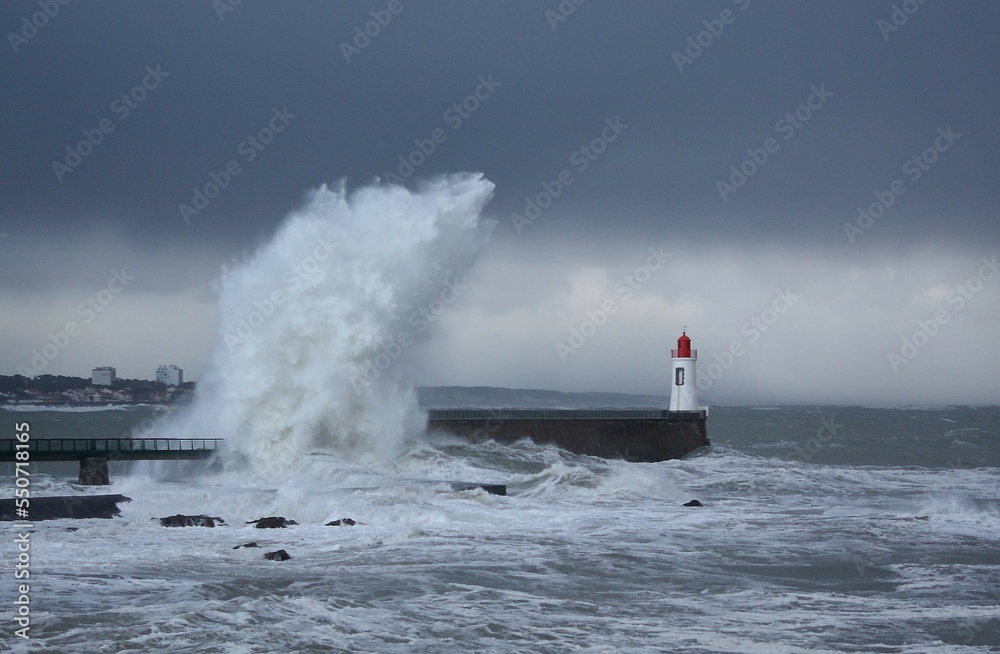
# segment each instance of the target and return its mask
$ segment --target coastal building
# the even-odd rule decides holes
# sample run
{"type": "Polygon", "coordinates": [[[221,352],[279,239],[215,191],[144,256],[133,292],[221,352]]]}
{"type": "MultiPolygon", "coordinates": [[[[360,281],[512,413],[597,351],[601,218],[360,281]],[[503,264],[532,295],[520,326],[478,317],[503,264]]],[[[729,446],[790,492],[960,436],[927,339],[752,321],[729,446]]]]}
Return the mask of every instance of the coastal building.
{"type": "Polygon", "coordinates": [[[117,379],[115,367],[106,366],[94,368],[92,371],[91,382],[93,386],[111,386],[117,379]]]}
{"type": "Polygon", "coordinates": [[[180,386],[183,382],[183,370],[175,365],[159,365],[156,370],[156,375],[155,379],[157,383],[162,383],[171,386],[180,386]]]}

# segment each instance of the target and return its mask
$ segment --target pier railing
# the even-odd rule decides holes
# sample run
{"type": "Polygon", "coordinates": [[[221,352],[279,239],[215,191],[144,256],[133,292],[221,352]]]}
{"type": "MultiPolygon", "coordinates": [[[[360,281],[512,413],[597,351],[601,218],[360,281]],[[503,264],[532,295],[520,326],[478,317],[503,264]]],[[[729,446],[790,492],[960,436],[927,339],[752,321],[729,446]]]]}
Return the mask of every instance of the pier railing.
{"type": "MultiPolygon", "coordinates": [[[[217,451],[224,439],[180,439],[106,438],[87,439],[75,438],[56,438],[52,439],[32,439],[27,443],[31,461],[72,461],[87,457],[103,457],[111,459],[145,460],[166,459],[185,459],[208,458],[217,451]]],[[[0,442],[0,461],[14,461],[17,441],[3,438],[0,442]]]]}

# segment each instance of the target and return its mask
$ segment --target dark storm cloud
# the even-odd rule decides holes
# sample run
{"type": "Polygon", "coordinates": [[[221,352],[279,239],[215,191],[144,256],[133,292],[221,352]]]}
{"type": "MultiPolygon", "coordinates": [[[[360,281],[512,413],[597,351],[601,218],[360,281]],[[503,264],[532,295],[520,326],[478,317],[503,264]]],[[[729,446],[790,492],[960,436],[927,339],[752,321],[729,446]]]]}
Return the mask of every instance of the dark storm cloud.
{"type": "MultiPolygon", "coordinates": [[[[500,222],[485,268],[518,280],[530,269],[537,283],[520,288],[483,282],[497,297],[476,299],[477,310],[518,323],[517,304],[556,307],[570,289],[597,288],[588,267],[601,268],[611,281],[649,246],[666,242],[679,254],[694,246],[712,262],[686,285],[722,301],[744,289],[756,303],[774,292],[753,275],[779,261],[768,287],[804,278],[810,258],[838,262],[819,269],[845,284],[876,280],[881,265],[903,270],[915,252],[942,252],[936,271],[948,286],[1000,239],[1000,126],[995,119],[1000,105],[1000,7],[991,1],[770,2],[747,0],[702,2],[421,1],[323,2],[56,3],[10,2],[1,7],[5,164],[0,185],[0,286],[9,296],[72,289],[66,306],[103,285],[114,266],[129,265],[137,271],[135,293],[205,293],[219,266],[254,249],[311,188],[341,179],[356,187],[378,177],[414,180],[457,170],[480,170],[498,186],[489,210],[500,222]]],[[[751,307],[713,320],[740,327],[751,307]]],[[[839,293],[817,282],[820,303],[839,293]]],[[[558,329],[541,340],[545,350],[566,324],[558,329]]],[[[889,329],[890,341],[911,317],[889,329]]],[[[537,378],[559,381],[551,369],[537,378]]]]}
{"type": "MultiPolygon", "coordinates": [[[[569,164],[571,153],[594,140],[608,117],[627,123],[630,131],[592,162],[594,169],[561,200],[557,219],[599,230],[613,214],[618,229],[665,221],[693,233],[705,227],[784,241],[836,235],[835,223],[900,175],[903,161],[930,146],[938,128],[952,127],[963,139],[902,203],[950,216],[912,220],[894,238],[917,239],[945,233],[971,239],[996,228],[983,222],[996,199],[997,125],[990,117],[998,102],[997,7],[981,2],[924,5],[885,40],[877,21],[892,21],[891,3],[768,3],[739,1],[706,3],[585,3],[563,20],[552,20],[559,3],[400,3],[394,15],[381,3],[242,3],[223,15],[210,3],[64,6],[33,39],[4,55],[13,85],[2,106],[10,126],[6,148],[16,163],[4,176],[5,214],[54,224],[110,218],[140,239],[243,241],[268,232],[308,187],[345,177],[357,184],[391,171],[438,127],[448,135],[415,175],[470,168],[484,170],[499,186],[496,210],[512,213],[569,164]],[[242,170],[189,228],[177,211],[233,159],[242,170]],[[104,119],[115,129],[60,182],[51,165],[104,119]],[[479,77],[492,75],[499,85],[459,126],[442,120],[446,109],[475,92],[479,77]],[[780,148],[728,197],[717,188],[770,137],[780,148]],[[276,108],[296,117],[263,151],[245,142],[266,127],[276,108]],[[138,103],[121,97],[148,78],[148,70],[161,71],[138,103]],[[779,124],[813,97],[813,88],[829,94],[809,112],[779,124]],[[380,12],[391,18],[373,37],[357,36],[380,12]]],[[[38,10],[36,2],[5,5],[2,24],[16,32],[21,17],[38,10]]]]}

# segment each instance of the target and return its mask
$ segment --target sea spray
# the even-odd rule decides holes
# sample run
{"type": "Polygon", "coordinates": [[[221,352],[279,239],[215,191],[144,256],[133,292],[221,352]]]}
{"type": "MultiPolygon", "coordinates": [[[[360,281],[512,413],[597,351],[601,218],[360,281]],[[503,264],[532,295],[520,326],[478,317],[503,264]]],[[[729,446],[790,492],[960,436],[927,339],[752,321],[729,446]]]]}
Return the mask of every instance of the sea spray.
{"type": "Polygon", "coordinates": [[[322,187],[312,192],[302,208],[290,215],[271,240],[243,262],[223,271],[220,296],[220,336],[209,371],[200,379],[194,402],[160,427],[159,436],[224,438],[228,463],[249,462],[257,472],[269,477],[288,471],[310,453],[324,452],[352,462],[387,462],[399,451],[406,435],[423,431],[426,417],[417,407],[415,393],[403,383],[397,366],[370,375],[372,362],[405,331],[406,318],[439,295],[443,287],[472,264],[494,223],[481,219],[481,212],[495,186],[478,174],[457,174],[430,180],[414,191],[400,186],[376,184],[348,193],[343,183],[335,188],[322,187]]]}

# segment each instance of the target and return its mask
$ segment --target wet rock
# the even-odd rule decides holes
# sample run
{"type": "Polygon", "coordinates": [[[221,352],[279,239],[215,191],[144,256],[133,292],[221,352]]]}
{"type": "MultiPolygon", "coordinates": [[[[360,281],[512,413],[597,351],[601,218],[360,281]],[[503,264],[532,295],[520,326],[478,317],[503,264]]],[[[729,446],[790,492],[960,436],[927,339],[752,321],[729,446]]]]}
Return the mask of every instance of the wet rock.
{"type": "Polygon", "coordinates": [[[254,524],[256,528],[260,529],[277,528],[285,528],[291,525],[297,525],[298,523],[293,520],[287,520],[283,517],[279,516],[271,516],[245,522],[247,524],[254,524]]]}
{"type": "Polygon", "coordinates": [[[695,499],[683,504],[683,506],[688,507],[702,507],[703,505],[701,502],[695,499]]]}
{"type": "Polygon", "coordinates": [[[204,515],[193,515],[175,514],[177,515],[159,518],[160,524],[167,527],[214,527],[218,525],[224,525],[225,521],[220,517],[216,517],[204,515]]]}
{"type": "MultiPolygon", "coordinates": [[[[78,519],[97,518],[108,519],[121,515],[117,503],[132,501],[128,497],[118,494],[114,495],[43,496],[31,496],[30,517],[32,522],[65,518],[78,519]]],[[[24,519],[17,515],[14,497],[7,499],[0,499],[0,521],[12,521],[24,519]]]]}
{"type": "Polygon", "coordinates": [[[325,526],[355,526],[358,522],[350,518],[342,518],[326,523],[325,526]]]}
{"type": "Polygon", "coordinates": [[[283,561],[288,560],[292,557],[283,549],[278,550],[273,552],[268,552],[264,554],[265,559],[275,561],[283,561]]]}
{"type": "Polygon", "coordinates": [[[248,548],[259,548],[260,546],[255,542],[250,542],[244,544],[233,547],[233,549],[248,548]]]}
{"type": "Polygon", "coordinates": [[[489,494],[507,496],[507,488],[505,484],[486,484],[471,482],[450,482],[452,489],[456,491],[465,491],[479,489],[485,490],[489,494]]]}

